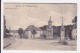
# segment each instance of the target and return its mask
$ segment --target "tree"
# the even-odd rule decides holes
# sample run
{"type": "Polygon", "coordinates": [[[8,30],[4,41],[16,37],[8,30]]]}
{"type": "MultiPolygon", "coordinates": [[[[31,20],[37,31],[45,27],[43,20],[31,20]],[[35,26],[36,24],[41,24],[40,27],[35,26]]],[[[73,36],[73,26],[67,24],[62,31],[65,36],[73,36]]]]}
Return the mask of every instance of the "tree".
{"type": "Polygon", "coordinates": [[[30,25],[29,27],[33,36],[33,38],[35,38],[35,34],[37,34],[36,29],[37,28],[33,25],[30,25]]]}
{"type": "Polygon", "coordinates": [[[23,30],[24,29],[20,28],[19,27],[18,32],[20,36],[21,39],[23,36],[23,30]]]}
{"type": "Polygon", "coordinates": [[[43,28],[43,30],[46,30],[48,26],[49,25],[44,25],[43,28]]]}
{"type": "Polygon", "coordinates": [[[74,22],[73,28],[77,28],[77,16],[75,16],[75,17],[72,21],[73,24],[74,22]]]}
{"type": "Polygon", "coordinates": [[[75,16],[75,17],[72,21],[73,23],[77,22],[77,16],[75,16]]]}
{"type": "Polygon", "coordinates": [[[36,30],[31,30],[31,32],[33,36],[34,39],[35,37],[36,32],[37,34],[36,30]]]}
{"type": "Polygon", "coordinates": [[[43,27],[39,27],[40,30],[43,30],[43,27]]]}
{"type": "Polygon", "coordinates": [[[6,38],[10,36],[6,33],[10,33],[8,29],[6,27],[5,29],[4,32],[5,30],[4,34],[4,38],[6,38]]]}

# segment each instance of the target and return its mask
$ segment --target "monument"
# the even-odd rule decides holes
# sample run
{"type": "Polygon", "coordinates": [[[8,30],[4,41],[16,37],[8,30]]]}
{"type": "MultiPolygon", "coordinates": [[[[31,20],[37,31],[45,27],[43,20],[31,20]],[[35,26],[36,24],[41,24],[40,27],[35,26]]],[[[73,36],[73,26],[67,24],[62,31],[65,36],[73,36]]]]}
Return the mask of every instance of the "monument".
{"type": "Polygon", "coordinates": [[[65,29],[63,23],[63,16],[62,18],[62,25],[60,31],[61,29],[60,39],[59,43],[66,45],[67,43],[65,36],[65,29]]]}

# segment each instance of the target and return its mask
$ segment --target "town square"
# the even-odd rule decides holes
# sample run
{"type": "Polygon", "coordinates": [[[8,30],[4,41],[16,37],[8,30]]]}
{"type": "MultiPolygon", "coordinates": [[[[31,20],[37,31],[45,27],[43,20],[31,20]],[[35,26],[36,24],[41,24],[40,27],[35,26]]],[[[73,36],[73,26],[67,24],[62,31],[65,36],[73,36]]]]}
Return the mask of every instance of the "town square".
{"type": "Polygon", "coordinates": [[[77,10],[76,3],[70,3],[62,4],[64,3],[60,4],[53,4],[55,3],[50,4],[44,3],[46,4],[41,3],[43,4],[39,4],[33,3],[35,4],[19,3],[12,3],[14,4],[8,3],[4,3],[4,16],[3,14],[4,22],[4,27],[3,32],[4,30],[3,41],[3,49],[6,50],[53,50],[51,51],[57,50],[68,51],[72,50],[73,51],[77,50],[77,10]]]}

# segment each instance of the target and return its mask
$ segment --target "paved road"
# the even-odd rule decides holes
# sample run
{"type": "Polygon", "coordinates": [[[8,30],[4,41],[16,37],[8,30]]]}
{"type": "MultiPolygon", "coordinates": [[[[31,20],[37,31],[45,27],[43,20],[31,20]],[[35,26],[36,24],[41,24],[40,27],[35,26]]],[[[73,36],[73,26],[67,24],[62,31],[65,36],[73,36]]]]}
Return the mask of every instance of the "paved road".
{"type": "Polygon", "coordinates": [[[69,44],[67,45],[62,45],[58,43],[58,40],[48,40],[34,39],[22,39],[16,38],[18,39],[14,39],[16,40],[15,43],[14,43],[10,46],[4,49],[7,50],[76,50],[76,41],[68,41],[69,44]]]}
{"type": "Polygon", "coordinates": [[[9,46],[13,43],[14,43],[15,40],[13,39],[8,38],[4,38],[3,43],[3,48],[5,48],[9,46]]]}

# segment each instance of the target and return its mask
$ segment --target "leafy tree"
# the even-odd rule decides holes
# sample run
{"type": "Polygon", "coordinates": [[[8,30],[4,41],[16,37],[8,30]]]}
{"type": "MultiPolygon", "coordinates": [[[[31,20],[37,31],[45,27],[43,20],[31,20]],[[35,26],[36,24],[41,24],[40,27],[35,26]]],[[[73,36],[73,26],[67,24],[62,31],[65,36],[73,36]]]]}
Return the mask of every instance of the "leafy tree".
{"type": "Polygon", "coordinates": [[[73,23],[77,22],[77,16],[75,16],[75,17],[72,21],[73,23]]]}
{"type": "Polygon", "coordinates": [[[33,36],[34,39],[35,37],[36,32],[37,34],[36,30],[31,30],[31,32],[33,36]]]}
{"type": "Polygon", "coordinates": [[[48,26],[49,25],[44,25],[43,28],[43,30],[46,30],[48,26]]]}
{"type": "Polygon", "coordinates": [[[5,33],[9,33],[9,30],[6,28],[5,28],[4,33],[4,38],[5,38],[9,37],[10,36],[5,33]]]}
{"type": "Polygon", "coordinates": [[[10,30],[6,29],[6,33],[9,33],[9,31],[10,30]]]}
{"type": "Polygon", "coordinates": [[[19,27],[18,32],[20,36],[21,39],[23,35],[23,30],[24,29],[20,28],[19,27]]]}
{"type": "Polygon", "coordinates": [[[33,38],[35,38],[35,34],[37,34],[36,29],[37,28],[33,25],[30,25],[30,29],[33,36],[33,38]]]}

